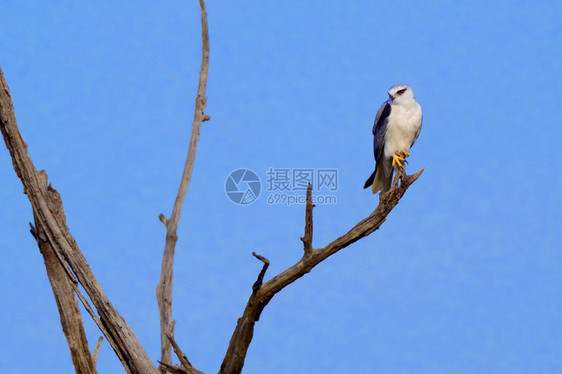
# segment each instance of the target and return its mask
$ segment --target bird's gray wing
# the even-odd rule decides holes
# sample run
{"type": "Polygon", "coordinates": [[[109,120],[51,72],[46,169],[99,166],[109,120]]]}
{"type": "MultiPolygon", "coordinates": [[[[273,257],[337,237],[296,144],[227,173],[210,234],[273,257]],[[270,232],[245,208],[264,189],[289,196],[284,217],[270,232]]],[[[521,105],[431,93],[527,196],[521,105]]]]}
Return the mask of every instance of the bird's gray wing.
{"type": "Polygon", "coordinates": [[[377,165],[382,158],[384,149],[384,147],[386,130],[389,119],[391,112],[391,108],[390,99],[382,104],[377,113],[375,119],[372,132],[374,137],[374,155],[377,165]]]}
{"type": "MultiPolygon", "coordinates": [[[[383,162],[384,147],[386,130],[391,110],[390,100],[383,103],[379,109],[376,115],[372,131],[374,138],[374,144],[373,149],[376,163],[375,170],[366,181],[363,188],[367,188],[373,184],[377,171],[383,162]]],[[[388,165],[385,167],[383,166],[385,176],[388,177],[389,172],[388,165]]]]}

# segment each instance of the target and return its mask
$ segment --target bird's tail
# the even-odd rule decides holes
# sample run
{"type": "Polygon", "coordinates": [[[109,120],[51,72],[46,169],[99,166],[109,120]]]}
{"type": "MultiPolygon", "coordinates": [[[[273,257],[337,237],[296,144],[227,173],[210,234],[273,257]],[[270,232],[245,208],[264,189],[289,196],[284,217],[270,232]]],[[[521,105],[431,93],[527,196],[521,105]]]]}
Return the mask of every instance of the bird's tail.
{"type": "Polygon", "coordinates": [[[378,164],[374,171],[365,183],[363,188],[365,189],[372,185],[372,193],[375,194],[379,191],[387,191],[391,188],[393,169],[391,168],[388,176],[384,171],[384,167],[379,167],[378,164]]]}
{"type": "Polygon", "coordinates": [[[366,181],[363,187],[363,189],[365,189],[369,187],[373,184],[377,170],[375,168],[375,170],[366,181]]]}

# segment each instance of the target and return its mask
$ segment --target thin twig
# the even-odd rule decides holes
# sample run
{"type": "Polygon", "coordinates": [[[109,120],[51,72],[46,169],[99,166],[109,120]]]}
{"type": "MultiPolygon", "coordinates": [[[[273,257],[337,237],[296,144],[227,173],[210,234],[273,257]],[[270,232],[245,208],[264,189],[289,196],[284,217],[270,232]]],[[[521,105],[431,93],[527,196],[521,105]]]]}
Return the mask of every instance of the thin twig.
{"type": "Polygon", "coordinates": [[[253,285],[252,288],[255,294],[255,292],[257,292],[262,285],[265,274],[270,264],[270,261],[266,258],[252,251],[252,255],[264,263],[261,271],[260,272],[256,281],[253,285]]]}
{"type": "Polygon", "coordinates": [[[100,336],[97,341],[93,352],[92,355],[92,357],[94,365],[95,366],[97,362],[97,360],[101,346],[102,340],[103,342],[103,338],[104,337],[100,336]]]}
{"type": "Polygon", "coordinates": [[[193,366],[179,346],[172,335],[168,334],[167,336],[173,348],[174,352],[180,361],[180,367],[188,373],[193,374],[203,374],[202,372],[194,368],[193,366]]]}
{"type": "MultiPolygon", "coordinates": [[[[158,305],[160,313],[161,341],[161,362],[171,364],[171,344],[167,334],[173,335],[173,326],[171,325],[172,305],[173,265],[175,247],[177,240],[177,228],[183,204],[190,181],[195,159],[201,124],[207,117],[204,112],[206,107],[206,89],[209,64],[209,40],[206,7],[203,0],[199,0],[201,11],[202,43],[202,56],[197,95],[188,152],[179,188],[174,204],[171,216],[167,218],[162,215],[159,216],[161,222],[165,224],[167,229],[160,278],[156,291],[158,305]]],[[[165,369],[161,364],[160,368],[163,373],[165,369]]]]}
{"type": "Polygon", "coordinates": [[[315,206],[312,202],[312,186],[310,182],[308,185],[306,195],[305,221],[304,236],[300,238],[303,242],[304,248],[304,256],[309,256],[313,250],[312,246],[313,232],[313,209],[315,206]]]}
{"type": "Polygon", "coordinates": [[[187,357],[174,339],[172,335],[168,334],[167,336],[171,344],[176,355],[180,361],[181,367],[187,370],[188,368],[193,367],[187,358],[187,357]]]}
{"type": "Polygon", "coordinates": [[[400,165],[395,167],[395,174],[393,182],[392,186],[393,185],[394,186],[398,185],[399,181],[402,177],[407,176],[405,169],[405,165],[400,165]]]}

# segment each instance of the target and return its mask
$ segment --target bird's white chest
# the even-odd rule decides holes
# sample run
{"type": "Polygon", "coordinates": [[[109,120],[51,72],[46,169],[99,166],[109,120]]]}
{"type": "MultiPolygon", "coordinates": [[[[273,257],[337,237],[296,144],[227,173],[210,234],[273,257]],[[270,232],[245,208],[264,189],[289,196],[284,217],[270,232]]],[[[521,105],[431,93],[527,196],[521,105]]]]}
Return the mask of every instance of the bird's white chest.
{"type": "Polygon", "coordinates": [[[420,105],[416,102],[411,105],[393,105],[386,131],[385,138],[385,146],[384,153],[386,158],[390,157],[397,152],[404,151],[404,150],[409,151],[412,144],[421,127],[422,113],[420,105]]]}

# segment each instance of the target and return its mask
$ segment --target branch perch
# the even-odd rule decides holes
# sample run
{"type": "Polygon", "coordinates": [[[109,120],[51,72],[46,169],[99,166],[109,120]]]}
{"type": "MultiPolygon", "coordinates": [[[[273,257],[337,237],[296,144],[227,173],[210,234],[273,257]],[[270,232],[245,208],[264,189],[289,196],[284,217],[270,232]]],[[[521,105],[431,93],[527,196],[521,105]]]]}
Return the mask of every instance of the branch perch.
{"type": "Polygon", "coordinates": [[[174,335],[174,326],[171,321],[172,307],[173,265],[174,255],[177,238],[177,228],[181,213],[182,207],[189,185],[193,169],[200,130],[201,123],[209,119],[204,112],[206,107],[206,89],[209,64],[209,39],[206,8],[203,0],[199,0],[201,10],[202,54],[198,88],[192,125],[191,136],[186,160],[180,184],[171,215],[168,219],[161,213],[159,219],[166,227],[165,247],[162,260],[161,273],[156,290],[156,296],[159,310],[161,334],[161,364],[160,369],[163,374],[171,364],[171,341],[168,337],[174,335]]]}
{"type": "MultiPolygon", "coordinates": [[[[423,169],[410,176],[401,171],[401,184],[395,183],[389,191],[380,194],[380,201],[377,207],[369,216],[358,223],[346,233],[325,246],[316,250],[310,249],[309,255],[306,255],[306,246],[312,235],[312,227],[305,229],[305,236],[302,240],[305,244],[305,256],[298,262],[289,268],[260,286],[258,290],[254,289],[244,310],[242,317],[238,319],[236,327],[232,335],[227,351],[220,369],[219,374],[236,374],[241,372],[248,349],[252,339],[255,324],[259,319],[263,310],[276,293],[306,274],[315,266],[340,250],[365,237],[377,230],[384,222],[388,215],[397,204],[411,184],[415,182],[423,172],[423,169]],[[309,231],[310,238],[306,236],[309,231]]],[[[307,197],[307,210],[305,227],[312,226],[312,208],[307,197]],[[310,217],[307,213],[310,209],[310,217]]],[[[310,185],[307,194],[309,195],[310,185]]]]}

